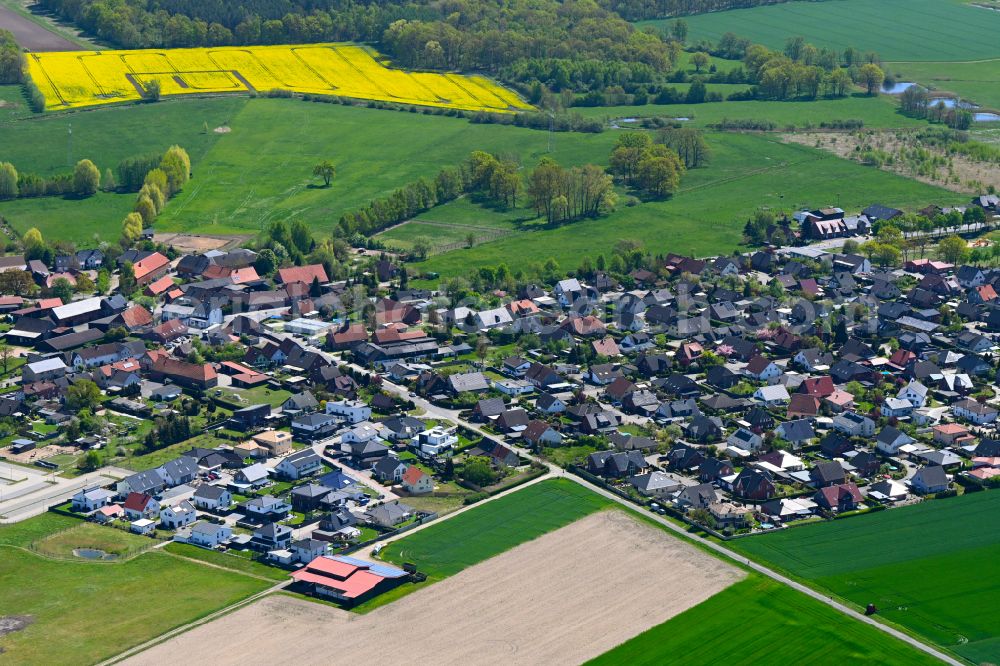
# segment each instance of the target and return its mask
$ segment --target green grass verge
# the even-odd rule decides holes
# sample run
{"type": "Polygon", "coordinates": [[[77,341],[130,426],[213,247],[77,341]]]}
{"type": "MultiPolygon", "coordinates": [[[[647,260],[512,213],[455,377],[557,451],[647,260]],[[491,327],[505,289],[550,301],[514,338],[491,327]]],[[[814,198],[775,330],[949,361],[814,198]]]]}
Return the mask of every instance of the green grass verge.
{"type": "Polygon", "coordinates": [[[242,573],[279,582],[288,580],[289,576],[288,572],[244,557],[208,550],[189,544],[174,542],[164,546],[164,551],[183,557],[196,560],[242,573]]]}
{"type": "Polygon", "coordinates": [[[796,528],[774,534],[732,541],[733,548],[860,605],[876,603],[881,616],[976,663],[1000,661],[1000,641],[996,629],[1000,624],[1000,581],[985,573],[991,570],[1000,545],[1000,493],[985,492],[828,523],[796,528]]]}
{"type": "MultiPolygon", "coordinates": [[[[1000,13],[977,7],[959,0],[838,0],[826,2],[793,2],[684,17],[689,27],[688,43],[707,38],[714,43],[727,31],[777,50],[782,50],[788,37],[801,36],[814,45],[840,51],[849,46],[878,52],[883,60],[972,60],[1000,56],[1000,45],[994,37],[1000,30],[1000,13]]],[[[659,27],[668,24],[669,20],[645,22],[659,27]]]]}
{"type": "Polygon", "coordinates": [[[655,666],[666,663],[682,663],[686,665],[717,664],[871,663],[900,665],[935,664],[937,660],[874,628],[849,618],[801,593],[757,574],[752,575],[664,623],[652,628],[588,663],[592,666],[611,666],[622,664],[655,666]]]}
{"type": "Polygon", "coordinates": [[[73,551],[80,548],[94,549],[123,558],[134,555],[155,545],[151,539],[130,533],[123,530],[104,527],[91,523],[79,523],[31,543],[32,550],[48,557],[60,558],[79,561],[73,551]]]}
{"type": "Polygon", "coordinates": [[[78,523],[75,519],[47,514],[0,529],[0,616],[11,615],[29,616],[33,623],[20,631],[11,632],[0,639],[4,662],[23,664],[95,663],[269,587],[270,583],[235,572],[226,572],[153,551],[121,563],[48,560],[24,549],[34,541],[78,523]]]}

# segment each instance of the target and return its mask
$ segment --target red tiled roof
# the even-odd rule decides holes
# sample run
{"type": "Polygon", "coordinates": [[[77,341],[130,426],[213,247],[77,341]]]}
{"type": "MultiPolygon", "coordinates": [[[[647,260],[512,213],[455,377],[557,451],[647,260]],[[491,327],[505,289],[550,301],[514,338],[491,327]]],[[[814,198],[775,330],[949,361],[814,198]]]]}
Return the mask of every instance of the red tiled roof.
{"type": "Polygon", "coordinates": [[[153,366],[154,371],[168,376],[185,378],[190,380],[204,383],[216,378],[217,374],[214,368],[209,364],[194,364],[167,357],[160,357],[155,359],[153,366]]]}
{"type": "Polygon", "coordinates": [[[135,279],[140,280],[169,264],[169,259],[165,256],[155,251],[154,253],[133,264],[133,268],[135,279]]]}
{"type": "Polygon", "coordinates": [[[127,309],[121,313],[121,317],[127,328],[132,329],[150,325],[153,320],[151,313],[141,306],[137,305],[127,309]]]}
{"type": "Polygon", "coordinates": [[[176,285],[170,276],[165,276],[149,284],[146,288],[147,292],[152,295],[157,296],[167,291],[176,285]]]}
{"type": "Polygon", "coordinates": [[[405,471],[401,478],[403,482],[411,485],[416,483],[426,476],[424,472],[414,465],[410,465],[405,471]]]}
{"type": "Polygon", "coordinates": [[[822,377],[808,378],[803,381],[799,392],[812,396],[823,397],[832,394],[836,390],[831,376],[820,376],[822,377]]]}
{"type": "Polygon", "coordinates": [[[386,579],[367,570],[359,570],[348,578],[343,580],[314,573],[308,569],[297,571],[292,574],[293,579],[304,582],[312,583],[334,589],[340,592],[345,598],[352,599],[359,597],[375,588],[380,583],[386,579]]]}
{"type": "Polygon", "coordinates": [[[150,495],[143,493],[131,492],[127,497],[124,504],[125,509],[141,512],[145,510],[150,501],[153,499],[150,495]]]}
{"type": "Polygon", "coordinates": [[[282,283],[302,282],[310,285],[316,277],[321,283],[326,283],[328,280],[324,267],[320,264],[311,265],[279,269],[278,273],[279,279],[282,283]]]}

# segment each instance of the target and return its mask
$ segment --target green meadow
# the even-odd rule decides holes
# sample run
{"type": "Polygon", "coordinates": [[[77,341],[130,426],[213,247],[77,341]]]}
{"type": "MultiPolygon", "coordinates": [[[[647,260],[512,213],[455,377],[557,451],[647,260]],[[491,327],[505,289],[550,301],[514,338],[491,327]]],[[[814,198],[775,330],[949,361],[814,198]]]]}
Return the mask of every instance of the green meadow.
{"type": "MultiPolygon", "coordinates": [[[[1000,42],[995,38],[1000,29],[1000,13],[958,0],[829,0],[820,2],[800,1],[684,17],[689,27],[688,43],[704,39],[716,42],[724,33],[731,32],[774,49],[782,49],[788,37],[801,36],[814,45],[841,51],[850,45],[862,51],[876,51],[884,61],[906,60],[925,61],[957,61],[983,59],[1000,56],[1000,42]]],[[[668,25],[670,19],[645,22],[654,25],[668,25]]]]}
{"type": "Polygon", "coordinates": [[[588,663],[588,666],[616,666],[621,663],[636,666],[656,666],[673,663],[689,666],[723,664],[830,664],[863,663],[903,666],[940,663],[937,660],[874,628],[856,621],[803,594],[757,574],[751,575],[685,612],[641,634],[588,663]]]}
{"type": "Polygon", "coordinates": [[[862,607],[873,602],[879,609],[879,616],[977,663],[1000,661],[1000,641],[995,632],[1000,623],[1000,582],[990,574],[1000,551],[1000,493],[984,492],[956,498],[931,502],[860,517],[786,530],[778,533],[733,541],[731,546],[757,560],[776,567],[819,588],[826,589],[862,607]]]}

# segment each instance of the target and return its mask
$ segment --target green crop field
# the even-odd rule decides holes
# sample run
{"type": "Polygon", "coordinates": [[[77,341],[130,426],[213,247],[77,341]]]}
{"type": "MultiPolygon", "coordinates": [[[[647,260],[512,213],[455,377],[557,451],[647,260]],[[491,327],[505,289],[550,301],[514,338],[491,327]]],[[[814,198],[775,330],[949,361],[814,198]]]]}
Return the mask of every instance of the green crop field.
{"type": "Polygon", "coordinates": [[[56,532],[80,524],[77,520],[50,513],[0,529],[0,616],[25,616],[29,626],[0,637],[1,662],[29,664],[95,663],[266,588],[272,583],[233,572],[205,566],[153,550],[121,563],[47,559],[27,549],[33,544],[56,532]]]}
{"type": "Polygon", "coordinates": [[[433,581],[444,579],[464,569],[563,526],[609,505],[610,501],[571,481],[560,479],[551,479],[534,484],[390,544],[381,553],[382,559],[399,564],[412,562],[433,581]]]}
{"type": "MultiPolygon", "coordinates": [[[[420,177],[433,177],[441,167],[457,165],[473,151],[478,149],[515,155],[530,167],[548,152],[548,132],[496,125],[476,125],[462,119],[277,99],[249,100],[231,122],[232,132],[220,138],[196,168],[193,182],[167,206],[157,223],[158,230],[210,233],[254,233],[273,220],[297,218],[303,220],[319,235],[329,234],[341,215],[420,177]],[[338,172],[331,188],[320,188],[312,174],[312,165],[325,158],[335,163],[338,172]]],[[[565,135],[556,136],[554,157],[566,165],[605,161],[614,140],[613,134],[565,135]]]]}
{"type": "Polygon", "coordinates": [[[584,107],[575,110],[588,117],[614,119],[633,117],[638,118],[658,116],[673,118],[690,118],[683,124],[703,128],[723,120],[771,120],[780,128],[793,127],[801,128],[807,126],[818,127],[821,123],[856,119],[864,121],[865,127],[880,128],[913,127],[926,125],[925,121],[910,118],[898,113],[895,99],[886,95],[871,97],[859,94],[854,96],[837,99],[820,99],[812,101],[732,101],[696,104],[654,105],[607,107],[584,107]]]}
{"type": "Polygon", "coordinates": [[[19,199],[0,202],[0,217],[5,218],[21,236],[32,227],[38,228],[45,239],[72,242],[85,247],[97,246],[100,240],[113,241],[121,235],[122,220],[134,207],[137,195],[99,192],[93,196],[82,199],[70,197],[46,197],[19,199]]]}
{"type": "Polygon", "coordinates": [[[1000,582],[990,574],[1000,548],[1000,493],[984,492],[959,498],[932,502],[857,518],[797,528],[769,535],[734,541],[731,546],[752,557],[775,566],[862,606],[875,602],[882,616],[976,663],[1000,661],[1000,641],[995,632],[1000,623],[1000,582]]]}
{"type": "Polygon", "coordinates": [[[677,663],[692,666],[700,664],[824,664],[865,663],[903,666],[939,663],[935,659],[876,629],[851,619],[795,590],[755,574],[751,575],[687,611],[643,633],[588,663],[592,666],[611,666],[622,664],[655,666],[666,663],[677,663]]]}
{"type": "MultiPolygon", "coordinates": [[[[788,37],[800,36],[819,47],[827,47],[840,51],[849,46],[878,52],[883,60],[973,60],[1000,56],[1000,42],[994,37],[1000,30],[1000,13],[955,0],[829,0],[820,2],[794,2],[684,17],[689,27],[689,43],[705,38],[714,42],[727,31],[776,49],[782,49],[788,37]]],[[[652,25],[664,25],[670,21],[651,21],[652,25]]]]}
{"type": "MultiPolygon", "coordinates": [[[[907,209],[925,206],[931,202],[958,204],[967,198],[932,186],[846,161],[809,147],[782,143],[778,136],[755,134],[712,133],[706,135],[713,152],[710,166],[689,171],[682,181],[680,190],[672,199],[631,206],[620,205],[610,216],[551,227],[543,224],[525,225],[526,230],[489,243],[436,255],[414,266],[419,270],[453,277],[467,274],[470,266],[495,266],[504,262],[514,271],[554,258],[564,270],[575,268],[582,258],[608,252],[619,239],[636,240],[655,252],[670,251],[704,256],[732,251],[740,243],[745,219],[760,206],[793,211],[801,206],[838,205],[854,211],[877,201],[907,209]]],[[[480,208],[470,220],[478,225],[485,216],[495,218],[500,214],[480,208]]],[[[437,210],[426,213],[431,218],[437,210]]]]}

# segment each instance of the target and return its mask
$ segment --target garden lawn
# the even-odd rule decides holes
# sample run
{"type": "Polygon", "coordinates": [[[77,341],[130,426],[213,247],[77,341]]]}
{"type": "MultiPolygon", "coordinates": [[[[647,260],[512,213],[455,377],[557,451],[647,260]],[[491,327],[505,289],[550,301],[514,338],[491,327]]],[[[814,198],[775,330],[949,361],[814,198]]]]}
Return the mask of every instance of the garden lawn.
{"type": "Polygon", "coordinates": [[[958,205],[968,197],[835,157],[810,147],[782,143],[777,136],[757,134],[711,133],[707,138],[713,153],[709,166],[686,172],[679,191],[670,199],[629,206],[622,204],[609,216],[553,226],[544,225],[491,242],[436,255],[414,266],[419,272],[436,272],[445,277],[467,275],[470,267],[506,265],[513,271],[541,265],[551,256],[563,270],[575,269],[584,256],[608,255],[619,239],[637,240],[653,253],[672,252],[701,256],[728,254],[742,242],[742,230],[747,218],[760,207],[789,211],[825,205],[837,205],[854,212],[876,201],[909,210],[931,204],[958,205]]]}
{"type": "Polygon", "coordinates": [[[992,570],[1000,545],[1000,492],[982,492],[956,498],[926,502],[914,506],[822,524],[799,527],[777,533],[732,541],[731,547],[862,606],[873,603],[879,608],[880,616],[976,663],[1000,661],[1000,603],[1000,583],[994,575],[983,575],[992,570]]]}
{"type": "Polygon", "coordinates": [[[849,618],[801,593],[757,574],[751,574],[746,578],[687,611],[641,634],[588,663],[592,666],[614,666],[621,664],[658,666],[667,663],[682,663],[689,666],[700,664],[744,664],[865,663],[906,666],[939,663],[935,659],[872,627],[849,618]]]}
{"type": "Polygon", "coordinates": [[[24,549],[34,541],[56,531],[80,523],[74,519],[47,514],[14,525],[0,527],[0,615],[28,615],[34,620],[30,626],[0,638],[4,661],[22,664],[94,663],[267,588],[271,583],[240,574],[203,566],[154,551],[120,563],[50,560],[24,549]]]}
{"type": "MultiPolygon", "coordinates": [[[[788,37],[801,36],[814,45],[841,51],[850,46],[866,51],[875,51],[885,60],[973,60],[1000,56],[1000,43],[994,37],[1000,30],[1000,13],[957,0],[837,0],[826,2],[791,2],[775,5],[725,11],[685,17],[689,29],[688,44],[705,38],[715,43],[727,31],[777,50],[782,50],[788,37]]],[[[644,23],[660,26],[668,25],[671,20],[657,20],[644,23]]]]}
{"type": "Polygon", "coordinates": [[[464,569],[563,526],[610,505],[610,501],[571,481],[560,479],[552,479],[531,485],[389,544],[381,553],[382,559],[398,564],[411,562],[432,581],[444,579],[464,569]]]}

